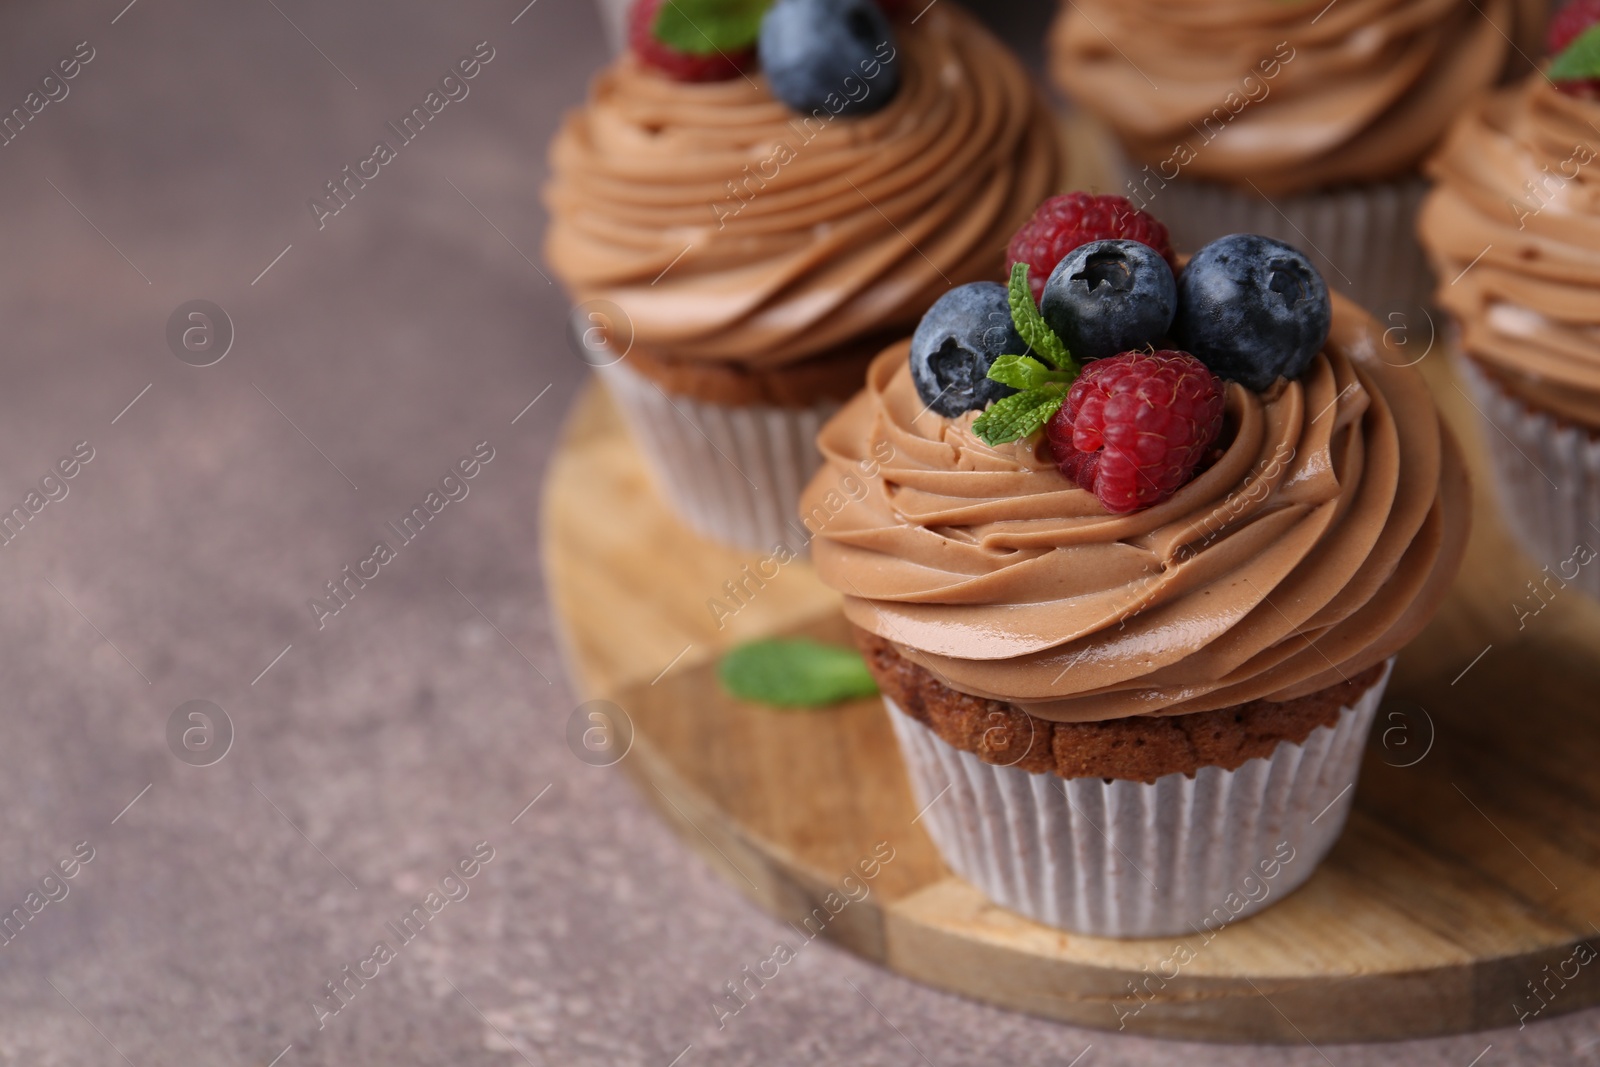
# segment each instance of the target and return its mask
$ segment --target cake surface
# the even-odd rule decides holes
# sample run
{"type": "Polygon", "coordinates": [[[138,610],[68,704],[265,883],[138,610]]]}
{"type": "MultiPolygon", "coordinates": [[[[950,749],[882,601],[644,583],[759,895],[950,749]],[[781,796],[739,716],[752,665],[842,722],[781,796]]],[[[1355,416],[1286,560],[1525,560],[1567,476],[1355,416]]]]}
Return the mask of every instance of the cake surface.
{"type": "Polygon", "coordinates": [[[625,310],[641,372],[674,391],[715,402],[798,404],[842,397],[840,365],[849,367],[858,386],[867,355],[853,346],[907,332],[930,303],[951,286],[999,272],[1009,236],[1062,178],[1062,142],[1046,101],[1013,56],[970,15],[942,4],[916,21],[895,24],[901,82],[893,99],[871,115],[799,114],[774,97],[761,73],[714,83],[676,83],[626,55],[600,73],[584,106],[569,115],[552,144],[546,257],[575,302],[606,299],[625,310]],[[821,368],[788,369],[818,359],[821,368]]]}
{"type": "Polygon", "coordinates": [[[892,643],[856,627],[855,639],[884,695],[951,745],[993,764],[1068,778],[1102,778],[1150,782],[1172,773],[1191,775],[1205,765],[1231,770],[1251,759],[1269,757],[1281,743],[1301,743],[1318,727],[1332,726],[1341,714],[1382,678],[1386,666],[1380,663],[1322,690],[1284,702],[1257,700],[1236,706],[1175,716],[1140,716],[1101,722],[1066,723],[1037,718],[1009,703],[970,696],[942,684],[928,671],[896,652],[892,643]]]}
{"type": "Polygon", "coordinates": [[[1258,187],[1270,195],[1392,178],[1412,171],[1443,134],[1462,101],[1495,84],[1508,67],[1520,67],[1543,26],[1544,1],[1484,0],[1482,4],[1431,0],[1345,0],[1333,5],[1260,0],[1173,2],[1169,0],[1080,0],[1065,7],[1052,35],[1052,75],[1075,102],[1107,123],[1136,164],[1152,166],[1167,181],[1182,176],[1258,187]]]}
{"type": "Polygon", "coordinates": [[[1600,305],[1593,296],[1600,285],[1600,212],[1594,163],[1600,156],[1600,103],[1563,93],[1542,76],[1537,75],[1476,102],[1463,113],[1427,168],[1437,184],[1424,204],[1418,229],[1440,275],[1437,298],[1459,327],[1461,348],[1499,385],[1528,408],[1550,413],[1566,423],[1600,434],[1600,305]]]}
{"type": "Polygon", "coordinates": [[[1038,436],[991,447],[973,433],[973,413],[949,419],[931,414],[911,383],[905,345],[885,350],[869,372],[868,387],[825,427],[819,441],[827,461],[802,498],[802,518],[813,534],[812,555],[822,580],[845,595],[846,617],[959,693],[1005,703],[1053,722],[1091,722],[1228,709],[1263,699],[1282,704],[1326,690],[1388,660],[1432,618],[1459,566],[1466,542],[1469,491],[1458,446],[1441,422],[1426,384],[1366,313],[1335,297],[1331,336],[1299,381],[1281,381],[1261,394],[1227,382],[1225,435],[1215,459],[1171,498],[1133,514],[1109,514],[1094,495],[1062,477],[1038,436]]]}

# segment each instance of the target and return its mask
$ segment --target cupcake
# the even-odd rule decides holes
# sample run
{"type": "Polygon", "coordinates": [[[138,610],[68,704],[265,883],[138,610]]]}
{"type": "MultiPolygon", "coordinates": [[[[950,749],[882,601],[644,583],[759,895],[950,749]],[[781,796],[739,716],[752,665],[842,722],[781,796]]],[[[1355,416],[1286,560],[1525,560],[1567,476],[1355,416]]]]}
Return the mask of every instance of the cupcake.
{"type": "Polygon", "coordinates": [[[1122,194],[1162,215],[1179,247],[1194,248],[1229,232],[1257,232],[1302,246],[1332,286],[1371,311],[1408,310],[1426,304],[1432,284],[1412,226],[1425,186],[1416,169],[1464,102],[1497,82],[1508,66],[1525,65],[1522,54],[1542,26],[1544,0],[1483,0],[1482,4],[1432,0],[1252,0],[1175,4],[1161,0],[1078,0],[1065,7],[1052,35],[1052,75],[1074,103],[1109,127],[1121,149],[1115,168],[1122,194]]]}
{"type": "Polygon", "coordinates": [[[1600,66],[1566,52],[1600,43],[1600,30],[1587,27],[1600,13],[1593,2],[1570,6],[1551,26],[1552,63],[1548,77],[1540,73],[1474,104],[1460,117],[1427,169],[1437,183],[1423,206],[1418,228],[1441,279],[1436,298],[1455,324],[1457,368],[1485,425],[1503,515],[1515,538],[1537,562],[1553,569],[1558,578],[1600,598],[1600,568],[1587,567],[1600,543],[1600,268],[1600,79],[1600,66]]]}
{"type": "Polygon", "coordinates": [[[792,518],[800,490],[820,462],[813,440],[820,425],[861,385],[867,364],[888,339],[906,332],[946,289],[999,271],[1009,235],[1061,178],[1062,147],[1046,104],[1013,57],[978,22],[953,5],[940,5],[914,20],[887,17],[869,0],[780,0],[758,23],[725,26],[698,9],[716,0],[645,0],[632,11],[632,49],[600,72],[583,107],[568,116],[552,145],[546,258],[574,301],[584,357],[597,367],[668,503],[699,534],[734,546],[768,549],[796,538],[792,518]],[[710,54],[688,51],[702,25],[720,38],[710,54]]]}
{"type": "Polygon", "coordinates": [[[1464,553],[1470,499],[1462,459],[1418,371],[1382,357],[1386,339],[1372,317],[1328,289],[1302,252],[1262,236],[1230,235],[1201,250],[1174,276],[1161,251],[1130,239],[1092,241],[1066,253],[1033,306],[1026,263],[1015,266],[1010,287],[978,282],[942,298],[912,336],[878,355],[863,390],[822,430],[824,465],[801,500],[819,576],[838,592],[882,693],[928,831],[950,867],[1000,905],[1051,926],[1099,936],[1138,937],[1213,931],[1278,900],[1306,880],[1341,832],[1363,748],[1395,655],[1437,610],[1464,553]],[[953,337],[970,365],[959,374],[928,365],[953,337]],[[976,328],[1003,305],[1014,308],[1013,332],[976,328]],[[848,505],[833,506],[846,478],[864,482],[848,505]]]}

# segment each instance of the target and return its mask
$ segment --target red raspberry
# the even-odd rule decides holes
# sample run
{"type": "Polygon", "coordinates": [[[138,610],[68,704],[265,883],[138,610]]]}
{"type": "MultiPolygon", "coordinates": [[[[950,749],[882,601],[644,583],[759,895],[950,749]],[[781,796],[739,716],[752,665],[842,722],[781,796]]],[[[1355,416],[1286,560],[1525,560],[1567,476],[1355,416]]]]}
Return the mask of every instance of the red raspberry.
{"type": "Polygon", "coordinates": [[[1563,51],[1585,30],[1600,20],[1600,0],[1573,0],[1552,17],[1547,32],[1547,47],[1549,54],[1556,55],[1563,51]]]}
{"type": "Polygon", "coordinates": [[[911,14],[913,0],[877,0],[878,5],[885,15],[892,19],[911,14]]]}
{"type": "Polygon", "coordinates": [[[1204,364],[1188,353],[1164,350],[1153,352],[1129,352],[1089,363],[1074,383],[1063,406],[1046,425],[1046,437],[1061,473],[1080,487],[1093,492],[1108,512],[1128,513],[1162,502],[1187,483],[1223,427],[1225,385],[1204,364]]]}
{"type": "MultiPolygon", "coordinates": [[[[1574,0],[1554,15],[1549,24],[1547,35],[1547,48],[1550,55],[1554,56],[1565,50],[1580,34],[1600,21],[1600,0],[1574,0]]],[[[1570,95],[1591,99],[1600,98],[1600,79],[1574,79],[1556,82],[1556,87],[1570,95]]]]}
{"type": "Polygon", "coordinates": [[[1112,195],[1097,196],[1077,191],[1047,199],[1013,237],[1008,248],[1008,272],[1018,262],[1027,262],[1034,299],[1039,300],[1050,275],[1061,259],[1080,246],[1093,241],[1122,238],[1140,242],[1156,250],[1166,259],[1176,275],[1178,269],[1166,227],[1151,215],[1133,207],[1128,198],[1112,195]]]}
{"type": "Polygon", "coordinates": [[[727,54],[713,52],[708,55],[698,55],[681,52],[659,41],[653,33],[658,13],[665,0],[635,0],[629,16],[629,42],[632,49],[642,62],[662,72],[674,80],[686,82],[701,82],[727,80],[738,76],[754,60],[755,48],[751,47],[727,54]]]}

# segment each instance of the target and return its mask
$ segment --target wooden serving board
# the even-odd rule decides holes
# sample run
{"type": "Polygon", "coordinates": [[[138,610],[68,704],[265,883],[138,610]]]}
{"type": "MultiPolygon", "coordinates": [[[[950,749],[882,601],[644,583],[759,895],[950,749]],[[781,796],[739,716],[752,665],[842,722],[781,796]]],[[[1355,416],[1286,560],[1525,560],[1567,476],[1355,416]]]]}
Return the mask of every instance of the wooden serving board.
{"type": "MultiPolygon", "coordinates": [[[[1041,926],[994,906],[945,868],[921,827],[886,716],[876,699],[816,712],[784,712],[738,703],[718,690],[713,669],[720,651],[751,638],[786,633],[846,640],[837,600],[802,561],[790,563],[720,628],[707,602],[763,557],[710,546],[679,526],[656,498],[625,430],[597,388],[575,407],[545,488],[544,539],[549,590],[575,687],[622,706],[635,727],[633,746],[622,762],[671,826],[733,884],[774,915],[800,925],[808,915],[834,941],[909,978],[997,1005],[1097,1028],[1220,1041],[1321,1042],[1396,1039],[1518,1024],[1600,1002],[1600,967],[1586,942],[1600,943],[1600,862],[1600,607],[1567,590],[1520,626],[1517,606],[1536,607],[1526,584],[1542,571],[1513,548],[1493,512],[1490,486],[1480,478],[1474,535],[1462,577],[1436,622],[1402,655],[1367,753],[1348,829],[1309,884],[1258,916],[1226,927],[1208,943],[1198,937],[1129,941],[1076,936],[1041,926]],[[860,873],[883,843],[894,853],[869,882],[860,873]]],[[[1481,472],[1482,441],[1443,358],[1422,365],[1481,472]]]]}

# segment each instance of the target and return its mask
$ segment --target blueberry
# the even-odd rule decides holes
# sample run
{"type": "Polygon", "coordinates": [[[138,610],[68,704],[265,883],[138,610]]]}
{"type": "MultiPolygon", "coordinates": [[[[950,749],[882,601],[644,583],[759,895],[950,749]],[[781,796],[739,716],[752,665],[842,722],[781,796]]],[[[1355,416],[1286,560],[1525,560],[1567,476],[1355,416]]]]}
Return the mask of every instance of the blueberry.
{"type": "Polygon", "coordinates": [[[910,365],[914,385],[923,402],[939,415],[955,417],[969,410],[981,409],[1016,390],[985,377],[994,360],[1002,354],[1022,355],[1030,351],[1016,331],[1010,313],[1006,287],[994,282],[975,282],[952,289],[939,299],[923,317],[912,338],[910,365]]]}
{"type": "Polygon", "coordinates": [[[773,94],[794,110],[807,114],[819,111],[833,114],[862,115],[878,110],[892,99],[899,87],[899,61],[890,26],[875,0],[779,0],[762,19],[758,47],[759,59],[773,94]]]}
{"type": "Polygon", "coordinates": [[[1174,326],[1175,339],[1220,377],[1235,380],[1253,390],[1264,390],[1279,377],[1298,379],[1324,345],[1331,327],[1331,301],[1325,280],[1302,252],[1287,244],[1260,235],[1236,234],[1216,240],[1196,253],[1178,278],[1179,310],[1174,326]]]}
{"type": "Polygon", "coordinates": [[[1178,297],[1171,269],[1160,253],[1137,241],[1119,239],[1088,242],[1061,259],[1046,284],[1039,307],[1043,317],[1078,362],[1104,358],[1153,344],[1162,339],[1171,323],[1178,297]]]}

